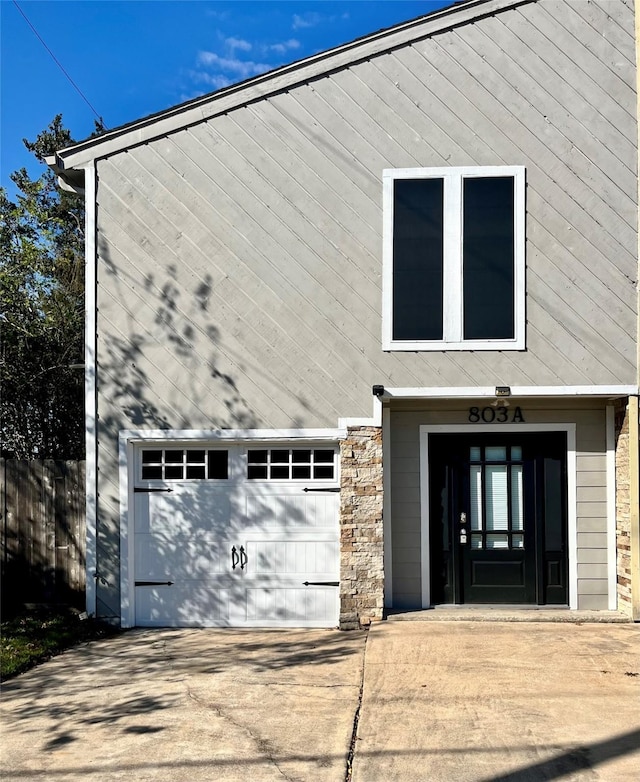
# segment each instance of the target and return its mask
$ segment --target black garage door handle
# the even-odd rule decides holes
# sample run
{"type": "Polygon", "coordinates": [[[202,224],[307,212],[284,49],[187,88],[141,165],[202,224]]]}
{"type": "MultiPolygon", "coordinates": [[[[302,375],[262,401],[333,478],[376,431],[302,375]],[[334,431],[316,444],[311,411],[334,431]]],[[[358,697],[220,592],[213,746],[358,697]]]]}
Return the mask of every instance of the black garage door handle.
{"type": "Polygon", "coordinates": [[[314,585],[339,586],[339,581],[330,581],[312,582],[306,581],[302,584],[306,586],[314,585]]]}
{"type": "Polygon", "coordinates": [[[170,581],[163,582],[165,581],[135,581],[135,586],[150,586],[163,585],[170,586],[175,583],[170,581]]]}

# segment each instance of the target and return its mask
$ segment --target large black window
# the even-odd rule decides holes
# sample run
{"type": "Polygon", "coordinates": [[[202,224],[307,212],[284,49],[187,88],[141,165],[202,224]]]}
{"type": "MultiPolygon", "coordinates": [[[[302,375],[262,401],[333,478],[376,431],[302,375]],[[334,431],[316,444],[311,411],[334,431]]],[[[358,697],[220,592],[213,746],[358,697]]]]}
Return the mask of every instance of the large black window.
{"type": "Polygon", "coordinates": [[[393,170],[385,171],[384,348],[391,350],[467,350],[524,349],[524,167],[492,167],[494,168],[393,170]]]}

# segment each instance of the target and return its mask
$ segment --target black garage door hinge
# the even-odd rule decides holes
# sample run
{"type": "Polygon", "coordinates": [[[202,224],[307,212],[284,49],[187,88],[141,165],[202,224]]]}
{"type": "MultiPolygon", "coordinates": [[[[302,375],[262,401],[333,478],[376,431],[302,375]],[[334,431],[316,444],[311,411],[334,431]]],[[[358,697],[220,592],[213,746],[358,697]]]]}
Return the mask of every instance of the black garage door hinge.
{"type": "Polygon", "coordinates": [[[165,492],[170,493],[174,490],[170,488],[163,488],[141,487],[134,487],[134,493],[165,492]]]}
{"type": "Polygon", "coordinates": [[[305,492],[340,492],[340,488],[339,487],[331,488],[310,488],[306,487],[302,490],[305,492]]]}

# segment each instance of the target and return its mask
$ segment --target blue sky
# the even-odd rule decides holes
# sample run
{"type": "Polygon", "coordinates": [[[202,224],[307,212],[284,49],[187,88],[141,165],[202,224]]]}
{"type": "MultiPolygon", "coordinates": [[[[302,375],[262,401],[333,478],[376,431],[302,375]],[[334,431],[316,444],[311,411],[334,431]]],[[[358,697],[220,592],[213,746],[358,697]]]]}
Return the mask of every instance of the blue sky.
{"type": "MultiPolygon", "coordinates": [[[[441,0],[347,0],[343,2],[287,0],[229,0],[18,0],[18,4],[55,56],[110,129],[197,96],[450,4],[441,0]]],[[[24,165],[36,176],[39,168],[22,144],[22,138],[34,139],[59,112],[76,140],[92,133],[94,114],[52,59],[11,0],[0,0],[0,134],[0,183],[14,195],[8,174],[24,165]]]]}

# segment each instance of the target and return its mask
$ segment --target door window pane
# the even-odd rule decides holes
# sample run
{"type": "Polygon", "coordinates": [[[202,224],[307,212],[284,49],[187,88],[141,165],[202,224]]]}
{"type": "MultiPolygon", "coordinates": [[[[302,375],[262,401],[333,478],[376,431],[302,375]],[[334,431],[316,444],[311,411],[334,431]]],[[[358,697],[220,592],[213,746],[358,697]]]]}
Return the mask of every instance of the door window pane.
{"type": "Polygon", "coordinates": [[[485,471],[486,491],[485,495],[486,517],[486,529],[491,531],[496,530],[509,530],[507,466],[486,466],[485,471]]]}
{"type": "Polygon", "coordinates": [[[469,448],[469,511],[470,531],[477,534],[471,538],[471,548],[524,548],[524,513],[523,464],[509,464],[508,456],[521,457],[522,447],[490,446],[485,447],[475,446],[469,448]]]}
{"type": "Polygon", "coordinates": [[[440,178],[397,179],[394,184],[395,192],[393,221],[393,338],[400,340],[441,340],[443,336],[443,206],[444,181],[440,178]]]}
{"type": "Polygon", "coordinates": [[[465,178],[463,184],[463,273],[464,339],[513,339],[515,332],[514,303],[514,260],[515,256],[514,205],[514,177],[465,178]]]}
{"type": "Polygon", "coordinates": [[[487,534],[486,539],[486,548],[495,550],[496,549],[509,549],[509,538],[508,534],[487,534]]]}

